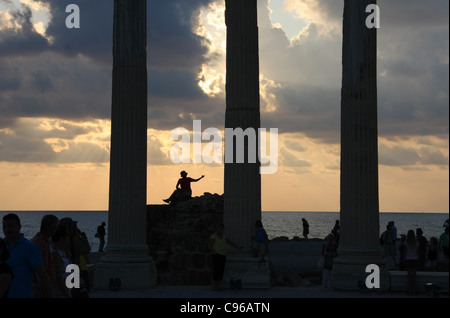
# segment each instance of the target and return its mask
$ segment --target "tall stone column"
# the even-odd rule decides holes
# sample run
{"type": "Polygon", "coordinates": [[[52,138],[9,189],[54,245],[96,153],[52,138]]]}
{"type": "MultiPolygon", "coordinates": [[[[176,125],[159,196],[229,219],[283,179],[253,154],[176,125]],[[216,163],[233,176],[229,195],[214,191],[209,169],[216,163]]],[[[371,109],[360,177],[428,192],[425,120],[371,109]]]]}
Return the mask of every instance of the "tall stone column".
{"type": "Polygon", "coordinates": [[[147,70],[146,61],[147,57],[146,46],[147,42],[146,29],[147,25],[146,0],[114,0],[113,64],[113,74],[110,163],[110,190],[109,195],[108,238],[106,253],[96,267],[94,278],[94,287],[100,289],[108,288],[110,278],[119,278],[123,289],[138,289],[150,287],[156,283],[156,268],[152,258],[148,255],[146,219],[147,136],[147,70]]]}
{"type": "Polygon", "coordinates": [[[225,17],[227,29],[227,56],[225,129],[233,129],[236,133],[239,128],[250,135],[245,138],[244,147],[240,147],[238,138],[225,134],[224,203],[224,223],[226,236],[238,245],[243,246],[243,250],[231,249],[228,253],[228,258],[225,275],[225,283],[230,278],[240,278],[244,287],[268,287],[268,278],[265,268],[262,273],[260,267],[251,256],[251,238],[255,231],[255,222],[261,219],[261,186],[260,165],[258,155],[258,146],[260,122],[259,60],[258,28],[257,17],[257,0],[225,0],[226,8],[225,17]],[[244,153],[244,162],[238,162],[237,153],[244,153]],[[229,153],[231,142],[234,146],[232,159],[229,153]]]}
{"type": "MultiPolygon", "coordinates": [[[[260,126],[259,60],[258,30],[257,21],[257,0],[226,0],[227,52],[226,91],[226,109],[225,128],[235,129],[240,128],[244,131],[249,128],[256,132],[256,144],[258,140],[258,130],[260,126]]],[[[224,220],[227,236],[239,245],[249,248],[251,244],[251,235],[254,230],[255,221],[261,219],[261,187],[260,166],[256,147],[249,146],[248,142],[252,138],[246,139],[244,149],[236,149],[239,141],[235,137],[232,162],[225,162],[224,191],[224,220]],[[236,152],[244,152],[244,163],[237,163],[236,152]],[[248,153],[249,149],[255,153],[256,162],[251,162],[248,153]]],[[[225,141],[227,146],[231,141],[226,134],[225,141]]]]}
{"type": "Polygon", "coordinates": [[[360,285],[365,286],[366,277],[370,274],[365,272],[367,265],[372,264],[380,265],[382,289],[389,288],[388,278],[384,269],[384,263],[379,242],[379,202],[378,179],[378,143],[377,120],[377,29],[366,27],[366,7],[370,4],[376,4],[376,0],[345,0],[343,30],[343,72],[341,98],[341,158],[340,213],[341,233],[338,251],[338,256],[335,260],[333,270],[334,287],[341,289],[358,289],[360,285]]]}

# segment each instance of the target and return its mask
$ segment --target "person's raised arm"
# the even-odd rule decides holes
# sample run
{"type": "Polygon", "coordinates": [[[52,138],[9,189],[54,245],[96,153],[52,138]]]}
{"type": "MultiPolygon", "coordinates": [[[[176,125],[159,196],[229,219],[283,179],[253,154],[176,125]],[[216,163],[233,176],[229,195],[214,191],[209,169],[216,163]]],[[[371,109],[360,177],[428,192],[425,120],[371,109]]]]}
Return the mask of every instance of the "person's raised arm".
{"type": "Polygon", "coordinates": [[[202,175],[200,178],[196,179],[192,179],[193,182],[196,182],[200,180],[206,176],[202,175]]]}

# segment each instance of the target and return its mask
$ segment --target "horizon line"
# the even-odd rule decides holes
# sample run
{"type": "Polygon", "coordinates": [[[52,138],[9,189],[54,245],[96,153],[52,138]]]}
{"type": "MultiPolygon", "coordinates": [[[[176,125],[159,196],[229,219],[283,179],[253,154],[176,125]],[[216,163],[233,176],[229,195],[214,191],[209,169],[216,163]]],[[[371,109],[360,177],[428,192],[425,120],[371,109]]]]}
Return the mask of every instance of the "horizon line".
{"type": "MultiPolygon", "coordinates": [[[[0,210],[0,213],[7,212],[65,212],[108,212],[108,209],[103,210],[93,209],[82,209],[78,210],[66,209],[41,209],[33,210],[11,209],[6,210],[0,210]]],[[[295,210],[265,210],[260,212],[262,213],[266,212],[273,213],[285,212],[294,213],[341,213],[338,211],[317,211],[295,210]]],[[[424,211],[379,211],[379,213],[405,213],[424,214],[428,214],[432,213],[437,214],[449,214],[449,212],[424,211]]],[[[150,205],[152,204],[147,204],[150,205]]]]}

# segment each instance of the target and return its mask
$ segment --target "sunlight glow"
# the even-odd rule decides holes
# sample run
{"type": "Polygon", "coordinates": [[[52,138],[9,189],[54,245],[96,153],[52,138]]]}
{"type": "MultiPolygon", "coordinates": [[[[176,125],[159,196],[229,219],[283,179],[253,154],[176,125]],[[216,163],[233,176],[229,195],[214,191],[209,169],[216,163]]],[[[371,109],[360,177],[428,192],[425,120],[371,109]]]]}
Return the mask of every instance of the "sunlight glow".
{"type": "Polygon", "coordinates": [[[213,97],[219,94],[223,93],[223,89],[225,86],[225,74],[218,72],[214,69],[205,64],[202,64],[202,70],[200,74],[197,75],[199,80],[198,84],[205,94],[209,96],[213,97]]]}
{"type": "Polygon", "coordinates": [[[52,40],[46,36],[46,31],[51,19],[50,6],[51,5],[42,1],[28,0],[13,0],[3,3],[0,7],[0,30],[10,29],[15,32],[19,32],[23,28],[21,24],[20,18],[24,19],[22,14],[16,18],[13,13],[22,13],[27,9],[31,11],[31,16],[30,20],[31,21],[34,31],[50,41],[52,40]],[[17,21],[18,17],[19,17],[19,21],[17,21]]]}
{"type": "Polygon", "coordinates": [[[211,97],[218,95],[224,92],[225,88],[225,67],[226,45],[226,29],[224,17],[225,6],[223,2],[213,2],[199,11],[195,25],[193,27],[193,33],[197,35],[203,39],[202,44],[208,50],[205,56],[207,62],[203,64],[201,71],[198,75],[198,84],[205,94],[211,97]]]}
{"type": "Polygon", "coordinates": [[[264,113],[270,113],[275,112],[278,108],[278,103],[276,94],[273,91],[273,89],[278,89],[282,87],[282,85],[275,82],[275,81],[265,78],[261,72],[260,77],[260,93],[262,104],[261,102],[262,109],[260,110],[264,113]]]}
{"type": "Polygon", "coordinates": [[[9,29],[15,32],[19,32],[22,28],[20,22],[15,20],[13,16],[8,12],[4,12],[0,11],[0,31],[9,29]]]}

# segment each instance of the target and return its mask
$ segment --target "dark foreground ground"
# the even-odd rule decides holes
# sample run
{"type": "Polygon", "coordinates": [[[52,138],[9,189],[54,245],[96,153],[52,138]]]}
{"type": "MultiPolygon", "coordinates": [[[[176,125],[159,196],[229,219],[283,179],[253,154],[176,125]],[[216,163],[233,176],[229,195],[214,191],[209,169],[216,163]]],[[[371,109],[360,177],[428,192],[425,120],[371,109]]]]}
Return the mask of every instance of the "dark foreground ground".
{"type": "MultiPolygon", "coordinates": [[[[403,292],[374,292],[365,290],[357,291],[346,291],[323,288],[321,284],[321,271],[317,269],[316,263],[320,255],[323,240],[314,239],[307,242],[301,241],[271,241],[269,249],[272,266],[273,286],[269,289],[245,289],[237,290],[225,289],[219,292],[213,291],[210,286],[157,286],[141,291],[106,291],[94,290],[90,293],[92,298],[175,298],[179,299],[220,298],[226,299],[235,298],[258,298],[267,299],[276,298],[280,299],[309,298],[433,298],[429,294],[421,293],[411,296],[403,292]]],[[[99,254],[93,253],[91,259],[92,264],[99,258],[99,254]]],[[[442,294],[439,298],[449,298],[448,294],[442,294]]]]}

